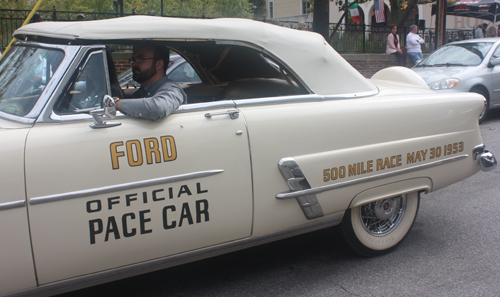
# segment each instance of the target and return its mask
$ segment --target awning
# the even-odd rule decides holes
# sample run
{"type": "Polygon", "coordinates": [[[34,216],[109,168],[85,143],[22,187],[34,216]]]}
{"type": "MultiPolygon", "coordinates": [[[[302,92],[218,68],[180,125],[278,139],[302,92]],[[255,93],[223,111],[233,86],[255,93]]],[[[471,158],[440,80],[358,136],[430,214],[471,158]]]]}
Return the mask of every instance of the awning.
{"type": "MultiPolygon", "coordinates": [[[[495,23],[497,19],[500,20],[500,3],[495,0],[480,0],[460,1],[447,5],[447,10],[446,14],[449,15],[477,18],[490,21],[495,23]]],[[[432,15],[436,14],[437,8],[435,4],[432,7],[432,15]]]]}

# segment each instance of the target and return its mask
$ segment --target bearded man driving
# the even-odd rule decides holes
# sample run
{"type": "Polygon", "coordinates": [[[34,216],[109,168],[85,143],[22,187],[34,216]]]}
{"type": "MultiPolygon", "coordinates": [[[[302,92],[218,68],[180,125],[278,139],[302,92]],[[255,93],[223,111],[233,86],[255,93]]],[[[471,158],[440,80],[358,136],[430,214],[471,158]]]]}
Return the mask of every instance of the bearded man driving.
{"type": "Polygon", "coordinates": [[[132,95],[133,100],[123,99],[116,100],[116,105],[117,109],[130,116],[153,120],[159,120],[165,118],[174,111],[182,104],[187,103],[187,96],[181,87],[167,77],[166,72],[169,62],[169,51],[165,46],[151,45],[139,45],[134,48],[131,60],[133,79],[141,84],[141,88],[132,95]]]}

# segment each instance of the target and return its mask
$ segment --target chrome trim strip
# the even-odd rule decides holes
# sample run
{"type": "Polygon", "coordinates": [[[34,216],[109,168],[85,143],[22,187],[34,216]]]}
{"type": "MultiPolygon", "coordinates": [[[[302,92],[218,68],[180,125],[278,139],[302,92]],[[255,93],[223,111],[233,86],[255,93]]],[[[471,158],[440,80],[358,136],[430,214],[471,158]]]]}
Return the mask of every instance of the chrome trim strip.
{"type": "MultiPolygon", "coordinates": [[[[278,167],[283,177],[287,183],[291,191],[298,191],[302,190],[311,189],[310,185],[303,173],[301,169],[293,158],[289,157],[281,159],[278,164],[278,167]]],[[[298,197],[296,199],[304,214],[309,220],[325,216],[321,205],[315,194],[311,194],[298,197]]]]}
{"type": "Polygon", "coordinates": [[[292,227],[284,230],[255,237],[249,237],[233,241],[191,251],[152,260],[136,264],[133,264],[84,276],[80,276],[66,280],[51,283],[34,288],[11,294],[5,295],[10,297],[19,296],[35,295],[39,297],[52,296],[63,293],[122,279],[160,270],[233,252],[302,234],[331,227],[341,223],[344,213],[342,213],[301,225],[292,227]]]}
{"type": "Polygon", "coordinates": [[[361,93],[346,94],[334,95],[324,95],[325,100],[331,100],[346,99],[361,98],[374,96],[380,93],[379,87],[375,89],[371,91],[368,91],[361,93]]]}
{"type": "Polygon", "coordinates": [[[0,211],[5,210],[17,208],[25,207],[25,204],[26,206],[25,200],[19,200],[17,201],[10,202],[4,203],[0,203],[0,211]]]}
{"type": "Polygon", "coordinates": [[[23,117],[17,116],[0,111],[0,118],[1,118],[15,122],[29,124],[34,124],[36,120],[37,119],[31,119],[23,117]]]}
{"type": "MultiPolygon", "coordinates": [[[[234,102],[230,100],[226,100],[224,101],[216,101],[212,102],[200,103],[185,104],[178,107],[178,109],[173,112],[173,114],[182,113],[201,111],[205,111],[217,109],[230,109],[236,106],[234,102]]],[[[52,120],[65,121],[69,121],[88,120],[93,118],[88,113],[61,115],[57,115],[52,111],[50,117],[52,120]]],[[[119,111],[117,111],[117,118],[128,117],[119,111]]]]}
{"type": "Polygon", "coordinates": [[[104,194],[119,191],[129,190],[131,189],[156,185],[176,182],[215,175],[223,172],[225,170],[220,169],[216,170],[210,170],[179,175],[159,178],[115,185],[78,191],[64,193],[44,196],[36,197],[29,199],[29,204],[33,205],[64,200],[73,199],[90,196],[104,194]]]}
{"type": "Polygon", "coordinates": [[[282,104],[292,103],[311,102],[317,102],[324,101],[324,97],[318,95],[312,94],[308,94],[306,95],[297,95],[289,96],[269,97],[262,98],[244,99],[235,99],[234,101],[237,107],[242,107],[259,105],[282,104]]]}
{"type": "Polygon", "coordinates": [[[315,94],[301,95],[288,96],[272,97],[252,99],[239,99],[235,101],[237,108],[242,107],[260,105],[280,104],[291,103],[314,102],[324,101],[331,100],[338,100],[360,98],[368,97],[376,95],[379,93],[378,88],[377,90],[369,91],[362,93],[345,94],[335,95],[319,95],[315,94]]]}
{"type": "Polygon", "coordinates": [[[280,193],[276,195],[276,199],[288,199],[295,198],[306,195],[311,194],[316,194],[337,189],[358,184],[378,180],[383,178],[387,178],[402,174],[405,174],[420,170],[437,166],[461,160],[468,157],[468,154],[464,154],[445,159],[411,167],[393,171],[376,175],[361,178],[344,182],[322,186],[305,190],[298,191],[292,192],[280,193]]]}
{"type": "Polygon", "coordinates": [[[203,111],[215,109],[227,109],[236,108],[236,106],[234,102],[230,100],[223,100],[221,101],[217,101],[201,103],[194,103],[181,105],[174,113],[181,113],[197,111],[203,111]]]}

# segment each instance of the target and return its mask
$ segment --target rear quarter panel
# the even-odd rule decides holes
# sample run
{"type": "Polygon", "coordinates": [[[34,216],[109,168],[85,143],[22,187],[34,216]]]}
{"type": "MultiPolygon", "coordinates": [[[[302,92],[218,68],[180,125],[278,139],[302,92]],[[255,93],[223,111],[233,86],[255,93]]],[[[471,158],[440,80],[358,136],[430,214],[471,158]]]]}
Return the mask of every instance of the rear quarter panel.
{"type": "Polygon", "coordinates": [[[335,184],[417,166],[454,156],[468,155],[465,159],[447,164],[344,187],[316,195],[326,217],[344,212],[357,194],[372,188],[415,178],[430,178],[432,191],[473,175],[480,169],[478,163],[472,159],[471,153],[474,146],[482,143],[479,131],[478,118],[484,104],[481,96],[469,93],[441,94],[420,88],[401,90],[383,88],[377,96],[364,98],[256,106],[239,106],[247,121],[252,158],[255,205],[254,236],[284,229],[309,222],[305,217],[295,199],[277,200],[276,194],[291,191],[277,168],[279,160],[285,157],[291,157],[295,159],[312,188],[335,184]],[[334,178],[325,178],[325,171],[346,166],[346,176],[334,178]],[[348,166],[356,164],[355,174],[349,174],[348,166]],[[443,155],[448,145],[452,145],[449,154],[443,155]],[[364,170],[357,167],[358,163],[363,164],[364,170]],[[436,154],[437,147],[441,149],[441,154],[436,154]],[[435,154],[431,159],[432,148],[435,154]],[[371,163],[371,171],[367,170],[371,163]]]}

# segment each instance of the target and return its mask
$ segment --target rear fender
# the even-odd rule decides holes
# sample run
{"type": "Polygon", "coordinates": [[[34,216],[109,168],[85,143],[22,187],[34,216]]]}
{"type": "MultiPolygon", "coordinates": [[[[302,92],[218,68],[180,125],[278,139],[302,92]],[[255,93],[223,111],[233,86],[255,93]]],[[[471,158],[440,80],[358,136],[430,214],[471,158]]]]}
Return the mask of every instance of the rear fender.
{"type": "Polygon", "coordinates": [[[400,195],[407,193],[425,191],[423,192],[427,193],[432,191],[432,179],[425,177],[415,178],[401,181],[384,185],[366,190],[357,194],[351,202],[349,208],[353,208],[365,204],[370,203],[375,201],[400,195]]]}
{"type": "Polygon", "coordinates": [[[412,70],[405,67],[396,66],[383,69],[374,74],[371,79],[376,80],[382,80],[389,81],[393,83],[399,83],[417,86],[417,87],[421,87],[427,89],[429,88],[427,84],[424,79],[412,70]]]}

